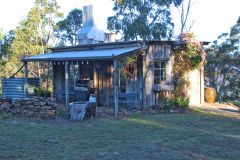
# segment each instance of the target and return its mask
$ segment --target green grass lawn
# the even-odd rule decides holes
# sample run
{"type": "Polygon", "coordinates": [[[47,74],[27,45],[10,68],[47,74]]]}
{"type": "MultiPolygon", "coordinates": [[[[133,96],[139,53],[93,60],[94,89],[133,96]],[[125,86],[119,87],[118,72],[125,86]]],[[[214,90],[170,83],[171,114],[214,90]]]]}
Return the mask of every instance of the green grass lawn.
{"type": "Polygon", "coordinates": [[[93,159],[121,159],[138,160],[145,159],[205,159],[203,160],[212,159],[240,159],[240,119],[236,117],[226,117],[219,115],[214,115],[206,112],[196,111],[196,112],[184,114],[164,114],[152,115],[134,114],[127,118],[117,119],[94,119],[78,122],[65,122],[61,124],[53,122],[52,120],[43,120],[39,121],[33,119],[29,120],[22,118],[0,119],[0,159],[50,159],[64,160],[93,159]]]}

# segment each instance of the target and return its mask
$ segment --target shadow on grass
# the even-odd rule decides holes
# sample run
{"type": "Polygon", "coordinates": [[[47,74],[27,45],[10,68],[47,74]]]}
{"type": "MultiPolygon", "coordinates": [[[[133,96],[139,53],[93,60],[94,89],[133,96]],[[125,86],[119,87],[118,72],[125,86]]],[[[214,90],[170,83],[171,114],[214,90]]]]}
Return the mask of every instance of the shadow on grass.
{"type": "Polygon", "coordinates": [[[239,136],[240,130],[239,126],[240,120],[235,118],[222,116],[199,110],[195,110],[195,112],[186,114],[164,114],[154,115],[134,114],[126,118],[110,119],[92,119],[80,122],[73,122],[61,124],[35,123],[24,121],[24,123],[7,123],[7,121],[0,121],[0,159],[37,159],[40,157],[43,159],[131,159],[135,160],[142,159],[238,159],[240,151],[240,138],[239,136]]]}

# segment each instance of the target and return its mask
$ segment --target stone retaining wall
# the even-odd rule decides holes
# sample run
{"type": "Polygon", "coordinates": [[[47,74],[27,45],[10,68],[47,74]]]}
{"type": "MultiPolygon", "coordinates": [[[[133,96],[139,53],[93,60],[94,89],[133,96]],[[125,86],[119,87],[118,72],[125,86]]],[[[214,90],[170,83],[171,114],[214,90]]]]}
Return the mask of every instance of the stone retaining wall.
{"type": "Polygon", "coordinates": [[[45,98],[39,97],[33,97],[31,98],[26,98],[18,100],[13,101],[13,103],[12,104],[8,102],[0,103],[0,113],[4,112],[13,114],[14,115],[19,115],[27,117],[31,117],[50,118],[56,118],[56,109],[59,105],[63,105],[61,104],[57,104],[55,99],[51,98],[43,99],[45,98]]]}

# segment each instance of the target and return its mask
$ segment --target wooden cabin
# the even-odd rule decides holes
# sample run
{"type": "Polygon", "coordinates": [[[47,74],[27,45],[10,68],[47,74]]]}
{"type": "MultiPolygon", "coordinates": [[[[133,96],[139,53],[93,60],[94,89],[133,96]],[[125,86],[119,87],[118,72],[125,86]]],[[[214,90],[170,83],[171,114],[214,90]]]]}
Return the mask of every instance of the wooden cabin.
{"type": "MultiPolygon", "coordinates": [[[[69,103],[74,100],[74,85],[79,80],[88,80],[97,98],[98,105],[105,106],[109,106],[113,105],[118,108],[118,95],[122,93],[136,93],[135,106],[146,108],[146,107],[161,103],[162,97],[171,96],[171,93],[174,89],[172,78],[173,57],[171,55],[171,41],[148,41],[146,42],[133,41],[129,42],[120,42],[104,43],[81,45],[76,46],[51,48],[52,53],[48,53],[31,57],[24,58],[22,62],[27,66],[27,62],[44,61],[51,63],[54,73],[52,78],[53,80],[53,94],[59,102],[65,102],[67,107],[69,103]],[[139,56],[138,60],[135,77],[129,78],[122,77],[121,66],[125,57],[130,57],[133,55],[139,56]]],[[[188,90],[191,104],[198,104],[203,103],[204,99],[203,95],[204,91],[203,68],[190,73],[191,86],[188,90]]],[[[27,78],[27,67],[25,68],[25,75],[27,78]]]]}

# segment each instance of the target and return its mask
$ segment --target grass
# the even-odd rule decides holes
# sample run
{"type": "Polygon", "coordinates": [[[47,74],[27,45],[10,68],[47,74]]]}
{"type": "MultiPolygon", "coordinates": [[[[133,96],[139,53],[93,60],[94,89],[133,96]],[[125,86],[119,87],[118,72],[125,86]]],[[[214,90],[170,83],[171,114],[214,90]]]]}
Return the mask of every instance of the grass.
{"type": "Polygon", "coordinates": [[[55,159],[59,160],[82,159],[92,160],[99,159],[129,159],[133,160],[150,159],[214,159],[239,159],[240,151],[240,119],[235,117],[226,117],[199,110],[194,111],[196,112],[185,114],[166,114],[154,115],[134,114],[127,118],[119,119],[94,119],[78,122],[67,122],[60,124],[54,123],[50,120],[39,120],[19,118],[0,119],[0,159],[55,159]]]}
{"type": "Polygon", "coordinates": [[[11,115],[7,113],[3,112],[1,115],[2,120],[3,119],[7,119],[10,118],[11,115]]]}

